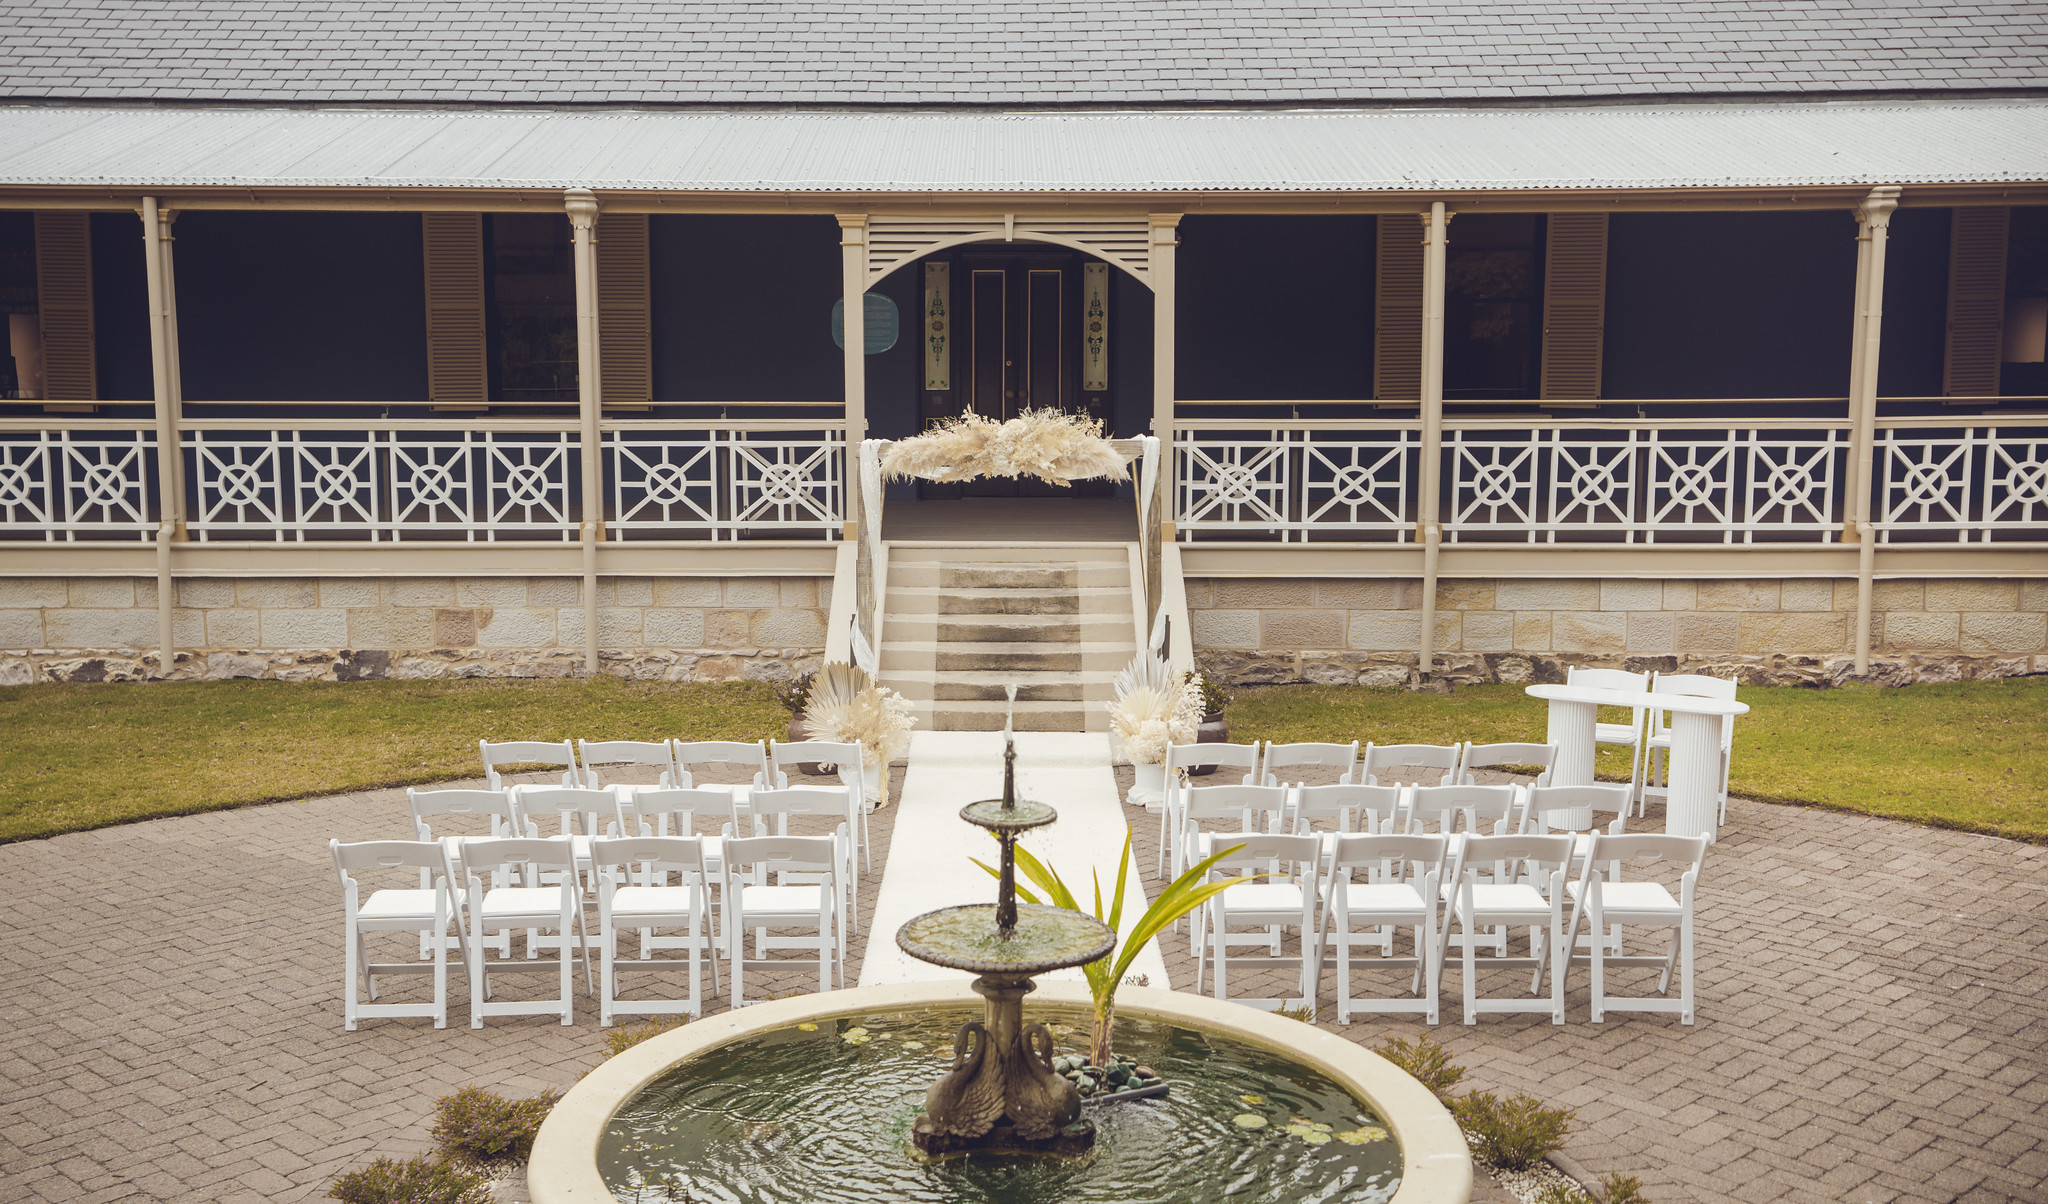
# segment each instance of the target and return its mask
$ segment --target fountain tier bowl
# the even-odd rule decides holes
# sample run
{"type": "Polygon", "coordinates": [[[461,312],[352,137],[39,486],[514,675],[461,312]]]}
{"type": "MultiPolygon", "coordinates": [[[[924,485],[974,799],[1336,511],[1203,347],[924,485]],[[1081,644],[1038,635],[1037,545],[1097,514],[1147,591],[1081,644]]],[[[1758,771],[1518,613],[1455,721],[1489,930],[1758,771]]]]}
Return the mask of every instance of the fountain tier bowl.
{"type": "MultiPolygon", "coordinates": [[[[634,1197],[609,1187],[601,1160],[631,1163],[632,1139],[615,1136],[648,1101],[666,1092],[678,1100],[693,1098],[696,1086],[726,1088],[732,1057],[807,1023],[819,1026],[807,1038],[843,1044],[842,1018],[885,1017],[926,1028],[954,1023],[983,1002],[961,981],[934,981],[850,990],[779,1000],[700,1020],[631,1048],[590,1073],[558,1103],[539,1132],[527,1173],[534,1204],[584,1204],[634,1197]],[[693,1062],[707,1072],[703,1085],[689,1082],[693,1062]]],[[[1248,1046],[1272,1065],[1288,1065],[1305,1079],[1326,1080],[1387,1129],[1398,1152],[1398,1182],[1391,1204],[1465,1204],[1471,1187],[1470,1157],[1455,1124],[1433,1096],[1407,1075],[1350,1041],[1289,1019],[1194,995],[1129,987],[1118,994],[1118,1016],[1132,1019],[1133,1046],[1142,1048],[1146,1032],[1178,1030],[1224,1049],[1248,1046]]],[[[849,1166],[829,1195],[833,1201],[892,1201],[914,1155],[892,1142],[871,1150],[866,1133],[806,1134],[801,1144],[850,1162],[890,1160],[886,1167],[849,1166]],[[872,1181],[878,1186],[867,1195],[859,1184],[872,1181]]],[[[1035,1015],[1085,1031],[1088,995],[1078,983],[1046,982],[1034,997],[1035,1015]]],[[[759,1167],[769,1170],[797,1136],[771,1123],[742,1139],[759,1142],[759,1167]]],[[[1021,1179],[1015,1192],[998,1184],[979,1195],[939,1197],[1002,1201],[1037,1199],[1021,1179]]],[[[1231,1095],[1264,1096],[1257,1069],[1246,1067],[1231,1095]]],[[[1251,1116],[1282,1106],[1287,1093],[1276,1083],[1272,1100],[1243,1108],[1251,1116]]],[[[1087,1159],[1090,1165],[1113,1163],[1119,1145],[1108,1141],[1087,1159]]],[[[1289,1117],[1273,1114],[1272,1140],[1283,1143],[1289,1117]]],[[[880,1073],[872,1086],[893,1095],[900,1087],[880,1073]]],[[[1149,1114],[1171,1128],[1174,1114],[1162,1109],[1149,1114]]],[[[1382,1199],[1384,1190],[1331,1199],[1382,1199]]],[[[1335,1112],[1328,1120],[1305,1117],[1344,1132],[1335,1112]]],[[[1224,1062],[1213,1073],[1231,1079],[1234,1065],[1224,1062]]],[[[819,1090],[853,1090],[850,1086],[821,1081],[819,1090]]],[[[792,1119],[808,1110],[797,1100],[788,1109],[792,1119]]],[[[1029,1177],[1033,1163],[1019,1160],[1017,1174],[1029,1177]]],[[[1191,1125],[1185,1136],[1200,1142],[1200,1130],[1191,1125]]],[[[1218,1117],[1203,1117],[1214,1135],[1218,1117]]],[[[935,1041],[919,1053],[938,1055],[935,1041]]],[[[1111,1108],[1152,1108],[1150,1102],[1111,1108]]],[[[931,1071],[947,1064],[933,1055],[931,1071]]]]}

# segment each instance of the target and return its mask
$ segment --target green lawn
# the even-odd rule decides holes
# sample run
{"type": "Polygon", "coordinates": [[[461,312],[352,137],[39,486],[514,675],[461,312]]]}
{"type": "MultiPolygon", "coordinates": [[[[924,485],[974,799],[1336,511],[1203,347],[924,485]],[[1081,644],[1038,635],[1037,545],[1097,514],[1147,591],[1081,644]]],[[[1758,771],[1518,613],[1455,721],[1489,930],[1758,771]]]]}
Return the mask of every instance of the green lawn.
{"type": "MultiPolygon", "coordinates": [[[[1753,709],[1736,724],[1730,792],[1747,798],[1846,810],[2048,844],[2048,678],[1891,688],[1850,687],[1828,690],[1742,687],[1737,696],[1753,709]]],[[[1415,742],[1419,743],[1541,741],[1545,731],[1545,707],[1514,686],[1473,686],[1442,695],[1354,687],[1280,686],[1238,689],[1228,713],[1233,740],[1415,742]]],[[[1625,778],[1627,757],[1616,749],[1600,752],[1600,776],[1625,778]]]]}
{"type": "MultiPolygon", "coordinates": [[[[752,739],[783,734],[787,719],[766,687],[758,684],[676,685],[600,680],[322,683],[241,682],[0,687],[0,840],[25,839],[140,819],[345,791],[441,781],[478,774],[477,739],[648,738],[752,739]]],[[[1738,722],[1732,788],[1743,797],[1837,808],[2048,844],[2048,679],[1884,689],[1742,688],[1753,712],[1738,722]]],[[[1545,707],[1512,686],[1469,686],[1447,696],[1351,687],[1282,686],[1239,689],[1229,714],[1234,739],[1418,742],[1541,740],[1545,707]]],[[[1602,753],[1602,773],[1620,777],[1627,763],[1611,751],[1602,753]]]]}
{"type": "Polygon", "coordinates": [[[53,685],[0,688],[0,841],[26,839],[134,820],[322,794],[480,776],[478,739],[784,738],[788,717],[765,685],[633,683],[603,680],[309,683],[234,681],[208,683],[53,685]]]}

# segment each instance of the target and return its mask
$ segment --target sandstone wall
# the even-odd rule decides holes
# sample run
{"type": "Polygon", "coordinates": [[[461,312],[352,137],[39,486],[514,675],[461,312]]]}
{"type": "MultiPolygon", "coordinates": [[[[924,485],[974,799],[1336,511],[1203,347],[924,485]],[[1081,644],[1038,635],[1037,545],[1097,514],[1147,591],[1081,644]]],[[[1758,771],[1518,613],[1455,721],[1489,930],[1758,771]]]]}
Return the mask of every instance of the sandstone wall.
{"type": "MultiPolygon", "coordinates": [[[[1853,580],[1441,579],[1435,615],[1436,677],[1456,681],[1560,680],[1569,663],[1715,672],[1759,683],[1837,683],[1852,675],[1857,584],[1853,580]]],[[[1421,584],[1418,580],[1258,579],[1189,579],[1190,626],[1199,662],[1232,681],[1415,684],[1421,631],[1421,584]]],[[[2048,673],[2048,580],[1900,579],[1874,583],[1871,679],[1889,684],[2048,673]]]]}
{"type": "MultiPolygon", "coordinates": [[[[178,678],[268,677],[290,679],[436,678],[462,676],[562,676],[581,672],[584,618],[580,578],[504,577],[500,578],[195,578],[177,580],[174,619],[178,678]]],[[[777,679],[817,658],[823,647],[831,580],[808,577],[655,578],[606,576],[598,580],[598,635],[605,672],[642,679],[688,680],[777,679]]],[[[43,680],[134,680],[154,672],[158,598],[155,578],[0,578],[0,685],[43,680]]]]}

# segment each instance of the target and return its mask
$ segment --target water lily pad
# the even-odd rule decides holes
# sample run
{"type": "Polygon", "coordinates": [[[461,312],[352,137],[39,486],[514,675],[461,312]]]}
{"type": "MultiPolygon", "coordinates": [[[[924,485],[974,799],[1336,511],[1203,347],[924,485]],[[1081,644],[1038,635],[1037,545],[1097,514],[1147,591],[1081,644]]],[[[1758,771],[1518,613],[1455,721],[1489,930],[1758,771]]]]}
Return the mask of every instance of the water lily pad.
{"type": "Polygon", "coordinates": [[[1314,1130],[1300,1130],[1295,1133],[1301,1140],[1310,1145],[1318,1145],[1328,1143],[1331,1139],[1330,1134],[1314,1130]]]}
{"type": "Polygon", "coordinates": [[[927,1048],[924,1042],[913,1040],[907,1040],[903,1042],[903,1048],[910,1050],[917,1050],[927,1048]]]}
{"type": "Polygon", "coordinates": [[[1239,1098],[1241,1102],[1249,1106],[1257,1106],[1262,1105],[1266,1102],[1264,1097],[1256,1094],[1241,1094],[1239,1098]]]}
{"type": "Polygon", "coordinates": [[[1238,1127],[1249,1130],[1254,1130],[1266,1127],[1269,1122],[1265,1117],[1249,1113],[1233,1116],[1233,1123],[1238,1127]]]}
{"type": "Polygon", "coordinates": [[[802,1031],[813,1032],[818,1031],[819,1026],[815,1023],[811,1022],[804,1022],[797,1025],[797,1028],[802,1031]]]}
{"type": "Polygon", "coordinates": [[[1357,1145],[1387,1140],[1389,1135],[1385,1129],[1377,1126],[1364,1126],[1358,1129],[1334,1132],[1333,1137],[1346,1144],[1357,1145]]]}
{"type": "Polygon", "coordinates": [[[853,1026],[841,1032],[840,1036],[843,1042],[854,1045],[866,1044],[871,1038],[867,1030],[861,1026],[853,1026]]]}

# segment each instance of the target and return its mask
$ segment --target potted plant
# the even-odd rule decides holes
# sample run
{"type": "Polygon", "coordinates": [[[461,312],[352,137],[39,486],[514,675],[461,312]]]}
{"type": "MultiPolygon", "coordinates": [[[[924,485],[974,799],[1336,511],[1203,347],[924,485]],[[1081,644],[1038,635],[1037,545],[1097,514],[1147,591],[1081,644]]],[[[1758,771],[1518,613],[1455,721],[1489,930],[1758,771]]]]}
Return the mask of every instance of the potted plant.
{"type": "MultiPolygon", "coordinates": [[[[1234,698],[1208,674],[1190,673],[1189,677],[1198,685],[1202,700],[1202,715],[1197,727],[1196,743],[1229,743],[1229,729],[1224,709],[1234,698]]],[[[1205,776],[1216,772],[1214,765],[1189,768],[1189,776],[1205,776]]]]}
{"type": "Polygon", "coordinates": [[[859,744],[864,758],[861,768],[864,795],[877,808],[887,802],[886,768],[891,761],[907,754],[914,719],[910,702],[896,692],[873,681],[865,671],[848,664],[832,662],[819,669],[809,691],[803,717],[803,731],[806,739],[859,744]]]}
{"type": "Polygon", "coordinates": [[[1130,803],[1155,808],[1164,804],[1165,763],[1169,746],[1194,742],[1202,705],[1201,690],[1192,676],[1177,680],[1163,660],[1149,652],[1140,652],[1115,679],[1116,696],[1108,705],[1112,731],[1134,767],[1134,783],[1127,797],[1130,803]]]}
{"type": "MultiPolygon", "coordinates": [[[[784,739],[791,744],[805,739],[804,713],[816,675],[814,671],[795,676],[774,686],[775,699],[791,714],[784,739]]],[[[798,767],[804,774],[817,775],[822,771],[816,763],[803,763],[798,767]]]]}

